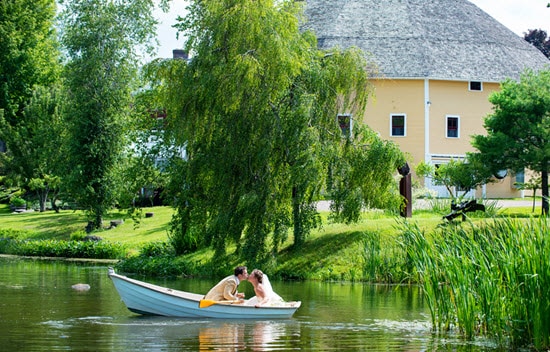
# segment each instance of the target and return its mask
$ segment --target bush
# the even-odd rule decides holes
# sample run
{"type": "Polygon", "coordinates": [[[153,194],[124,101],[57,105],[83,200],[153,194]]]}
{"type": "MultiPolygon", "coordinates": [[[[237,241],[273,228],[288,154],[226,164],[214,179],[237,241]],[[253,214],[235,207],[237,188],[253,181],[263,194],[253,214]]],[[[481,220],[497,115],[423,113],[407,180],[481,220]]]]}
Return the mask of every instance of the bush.
{"type": "Polygon", "coordinates": [[[87,235],[87,233],[81,229],[70,234],[70,240],[75,241],[83,241],[87,235]]]}
{"type": "Polygon", "coordinates": [[[8,228],[9,229],[0,229],[0,238],[7,239],[25,239],[23,238],[33,237],[35,234],[32,232],[25,230],[16,229],[12,229],[8,228]]]}
{"type": "Polygon", "coordinates": [[[147,257],[154,257],[167,256],[165,255],[171,256],[176,255],[173,246],[169,243],[162,241],[155,241],[153,242],[149,242],[143,245],[143,246],[140,250],[140,256],[147,257]]]}
{"type": "Polygon", "coordinates": [[[22,198],[18,196],[12,196],[10,199],[10,206],[17,208],[26,206],[26,201],[22,198]]]}
{"type": "Polygon", "coordinates": [[[49,240],[31,241],[11,240],[9,244],[0,245],[0,250],[7,254],[12,254],[26,256],[59,257],[68,258],[114,259],[121,259],[127,256],[128,251],[126,247],[120,243],[114,243],[103,241],[95,242],[89,241],[85,242],[81,241],[61,241],[49,240]]]}
{"type": "Polygon", "coordinates": [[[160,257],[145,257],[141,255],[137,255],[123,260],[116,264],[117,270],[127,273],[131,273],[148,276],[161,277],[190,276],[190,273],[194,273],[197,272],[197,266],[195,263],[187,261],[181,257],[168,256],[168,255],[160,257]]]}

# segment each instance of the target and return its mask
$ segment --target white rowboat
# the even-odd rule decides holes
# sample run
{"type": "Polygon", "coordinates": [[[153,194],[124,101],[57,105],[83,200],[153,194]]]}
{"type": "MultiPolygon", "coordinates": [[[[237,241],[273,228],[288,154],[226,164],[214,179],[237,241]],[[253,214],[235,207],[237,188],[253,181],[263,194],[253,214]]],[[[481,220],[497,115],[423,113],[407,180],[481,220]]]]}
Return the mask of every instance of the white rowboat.
{"type": "Polygon", "coordinates": [[[203,295],[176,290],[151,284],[116,274],[113,268],[109,268],[108,274],[126,307],[131,311],[138,314],[191,318],[213,318],[236,319],[289,319],[300,306],[302,302],[285,302],[278,306],[263,306],[258,308],[242,304],[207,301],[210,304],[204,304],[203,295]]]}

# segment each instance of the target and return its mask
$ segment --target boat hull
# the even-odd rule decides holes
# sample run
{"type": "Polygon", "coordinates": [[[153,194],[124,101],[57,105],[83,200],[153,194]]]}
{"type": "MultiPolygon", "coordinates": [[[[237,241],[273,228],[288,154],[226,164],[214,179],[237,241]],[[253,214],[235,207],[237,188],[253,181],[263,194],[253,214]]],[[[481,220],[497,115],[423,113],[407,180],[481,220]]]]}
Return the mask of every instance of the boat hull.
{"type": "Polygon", "coordinates": [[[131,311],[138,314],[188,318],[212,318],[235,319],[289,319],[299,307],[302,302],[288,302],[283,306],[258,308],[241,304],[216,304],[203,308],[199,308],[199,302],[203,299],[202,295],[176,290],[147,283],[116,274],[113,269],[109,267],[109,276],[126,307],[131,311]]]}

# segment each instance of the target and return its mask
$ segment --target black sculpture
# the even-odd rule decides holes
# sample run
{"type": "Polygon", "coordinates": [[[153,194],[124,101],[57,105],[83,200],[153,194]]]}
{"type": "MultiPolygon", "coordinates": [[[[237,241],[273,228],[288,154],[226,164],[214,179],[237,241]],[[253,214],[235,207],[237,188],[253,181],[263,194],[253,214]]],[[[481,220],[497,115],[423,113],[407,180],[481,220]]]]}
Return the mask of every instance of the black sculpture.
{"type": "Polygon", "coordinates": [[[469,212],[481,211],[485,211],[485,206],[482,204],[478,204],[476,200],[469,200],[471,201],[466,201],[456,204],[453,201],[451,204],[451,213],[446,215],[442,218],[450,221],[459,216],[462,216],[462,221],[466,221],[466,213],[469,212]]]}
{"type": "Polygon", "coordinates": [[[407,162],[404,165],[398,168],[398,172],[402,177],[400,181],[400,193],[403,198],[403,202],[402,206],[400,210],[400,215],[403,217],[412,217],[412,192],[410,168],[407,162]]]}

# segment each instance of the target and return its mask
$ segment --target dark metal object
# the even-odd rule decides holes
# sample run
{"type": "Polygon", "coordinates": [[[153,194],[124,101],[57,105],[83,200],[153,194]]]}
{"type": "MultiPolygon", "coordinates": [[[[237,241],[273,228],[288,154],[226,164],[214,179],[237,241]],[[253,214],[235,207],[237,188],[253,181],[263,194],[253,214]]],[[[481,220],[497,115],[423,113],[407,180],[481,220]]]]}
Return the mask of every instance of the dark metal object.
{"type": "Polygon", "coordinates": [[[485,211],[485,206],[482,204],[478,204],[476,200],[472,200],[468,201],[465,201],[458,204],[451,203],[451,213],[446,215],[442,218],[450,221],[459,216],[463,217],[462,218],[462,222],[466,220],[466,213],[469,212],[481,211],[485,211]]]}
{"type": "Polygon", "coordinates": [[[403,198],[403,202],[402,206],[400,210],[400,215],[403,217],[412,217],[412,184],[410,170],[408,163],[406,163],[398,169],[399,175],[403,176],[400,181],[400,193],[403,198]]]}

